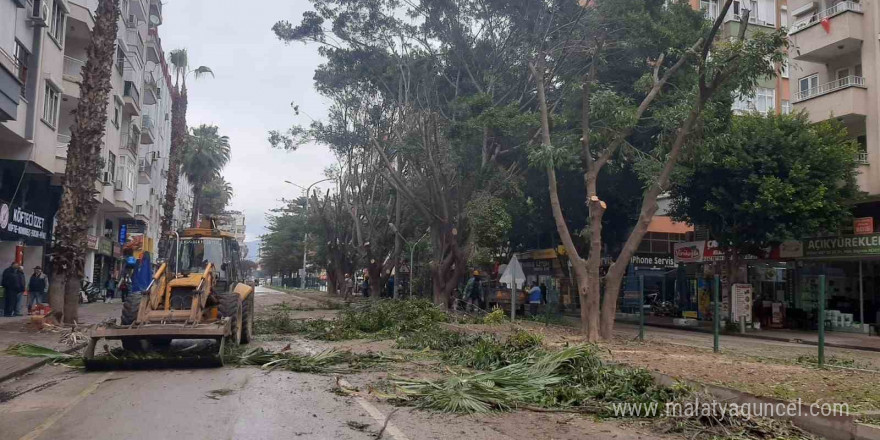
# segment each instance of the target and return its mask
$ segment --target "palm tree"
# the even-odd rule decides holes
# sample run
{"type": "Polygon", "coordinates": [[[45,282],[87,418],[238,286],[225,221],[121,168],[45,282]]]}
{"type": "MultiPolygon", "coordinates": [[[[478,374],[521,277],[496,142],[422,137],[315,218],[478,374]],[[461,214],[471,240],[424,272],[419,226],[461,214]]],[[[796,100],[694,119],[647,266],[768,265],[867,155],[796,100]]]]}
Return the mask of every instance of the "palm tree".
{"type": "Polygon", "coordinates": [[[186,115],[188,103],[186,80],[190,73],[196,79],[208,74],[214,76],[213,72],[208,66],[200,66],[194,69],[189,69],[187,49],[177,49],[169,52],[169,60],[175,76],[175,83],[171,91],[172,107],[171,143],[169,153],[169,164],[161,229],[163,239],[159,241],[164,253],[164,238],[171,231],[177,196],[180,170],[184,145],[187,141],[187,132],[186,115]]]}
{"type": "Polygon", "coordinates": [[[200,199],[200,214],[204,214],[212,216],[218,216],[223,212],[233,196],[233,188],[222,176],[218,176],[210,181],[209,183],[203,186],[200,199]]]}
{"type": "Polygon", "coordinates": [[[191,226],[196,227],[200,211],[202,194],[205,186],[214,180],[220,177],[220,172],[230,159],[230,146],[228,137],[219,135],[219,128],[216,126],[203,124],[193,129],[191,134],[187,137],[187,142],[183,152],[182,169],[193,186],[193,209],[191,221],[191,226]]]}
{"type": "Polygon", "coordinates": [[[99,176],[102,147],[108,115],[107,108],[112,87],[111,78],[116,49],[116,39],[118,30],[119,0],[100,0],[96,13],[95,22],[87,52],[88,59],[81,72],[81,97],[74,112],[74,124],[71,130],[71,138],[68,149],[62,196],[55,227],[49,297],[54,319],[60,322],[72,323],[78,319],[79,291],[84,271],[84,260],[89,222],[97,207],[95,199],[96,189],[95,183],[99,176]]]}

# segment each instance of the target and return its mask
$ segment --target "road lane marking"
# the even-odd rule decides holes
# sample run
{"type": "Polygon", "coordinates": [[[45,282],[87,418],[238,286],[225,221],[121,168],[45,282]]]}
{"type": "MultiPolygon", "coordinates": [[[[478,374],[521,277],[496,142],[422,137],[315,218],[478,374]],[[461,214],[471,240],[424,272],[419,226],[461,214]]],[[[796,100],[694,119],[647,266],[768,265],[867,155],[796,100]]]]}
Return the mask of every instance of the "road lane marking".
{"type": "Polygon", "coordinates": [[[35,440],[71,410],[74,406],[96,391],[101,384],[109,379],[113,375],[113,371],[105,374],[78,394],[75,398],[48,418],[29,433],[18,440],[35,440]]]}
{"type": "MultiPolygon", "coordinates": [[[[363,409],[381,426],[385,425],[387,418],[381,411],[364,398],[359,396],[354,396],[354,398],[363,409]]],[[[409,440],[407,436],[405,435],[389,420],[385,428],[385,432],[397,440],[409,440]]],[[[346,388],[351,389],[355,388],[350,383],[343,378],[338,379],[339,384],[346,388]]]]}

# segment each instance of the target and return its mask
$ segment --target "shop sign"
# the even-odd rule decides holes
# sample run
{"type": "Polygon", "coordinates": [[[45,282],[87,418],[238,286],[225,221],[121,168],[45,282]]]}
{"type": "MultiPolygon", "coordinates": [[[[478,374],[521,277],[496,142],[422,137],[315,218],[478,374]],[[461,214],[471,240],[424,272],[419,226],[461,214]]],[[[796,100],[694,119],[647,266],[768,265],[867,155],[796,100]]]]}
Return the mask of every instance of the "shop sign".
{"type": "Polygon", "coordinates": [[[631,257],[630,263],[637,266],[647,266],[665,268],[676,267],[674,256],[666,254],[661,255],[637,254],[631,257]]]}
{"type": "Polygon", "coordinates": [[[745,318],[745,322],[752,322],[752,299],[753,289],[751,284],[732,284],[732,298],[733,302],[732,306],[732,318],[733,322],[739,322],[741,318],[745,318]]]}
{"type": "Polygon", "coordinates": [[[125,244],[128,236],[128,225],[122,223],[119,227],[118,242],[121,244],[125,244]]]}
{"type": "Polygon", "coordinates": [[[87,238],[87,248],[93,250],[97,250],[98,248],[98,237],[93,235],[88,235],[87,238]]]}
{"type": "Polygon", "coordinates": [[[530,252],[530,258],[534,260],[544,260],[553,259],[557,258],[557,253],[556,249],[550,249],[534,250],[530,252]]]}
{"type": "Polygon", "coordinates": [[[122,246],[119,244],[113,244],[112,256],[116,258],[121,258],[122,256],[122,246]]]}
{"type": "Polygon", "coordinates": [[[530,260],[528,261],[521,261],[522,266],[524,271],[530,272],[536,274],[552,274],[552,260],[530,260]]]}
{"type": "Polygon", "coordinates": [[[880,255],[880,234],[871,234],[869,235],[849,236],[818,238],[808,239],[804,241],[804,257],[810,257],[853,256],[862,255],[880,255]]]}
{"type": "Polygon", "coordinates": [[[98,243],[98,253],[108,256],[113,256],[113,242],[109,239],[105,237],[100,237],[98,243]]]}
{"type": "Polygon", "coordinates": [[[794,240],[781,243],[778,248],[779,250],[779,258],[785,259],[796,258],[800,258],[804,256],[804,249],[803,242],[794,240]]]}
{"type": "Polygon", "coordinates": [[[706,246],[706,241],[697,241],[693,242],[682,242],[674,244],[674,263],[697,263],[703,261],[704,250],[706,246]]]}
{"type": "Polygon", "coordinates": [[[865,217],[863,218],[857,218],[853,220],[853,230],[855,235],[868,235],[873,234],[874,230],[873,217],[865,217]]]}
{"type": "Polygon", "coordinates": [[[5,234],[10,234],[15,238],[28,238],[42,240],[46,240],[48,235],[47,228],[48,226],[45,218],[33,211],[23,209],[20,207],[4,202],[0,202],[0,230],[5,234]]]}

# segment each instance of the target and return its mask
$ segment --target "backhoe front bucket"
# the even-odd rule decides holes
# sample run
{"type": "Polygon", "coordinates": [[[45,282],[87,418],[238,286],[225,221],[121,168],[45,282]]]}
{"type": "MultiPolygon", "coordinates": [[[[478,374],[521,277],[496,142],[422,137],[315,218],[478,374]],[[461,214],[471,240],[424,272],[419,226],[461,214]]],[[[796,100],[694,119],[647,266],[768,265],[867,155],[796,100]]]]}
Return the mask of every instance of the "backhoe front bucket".
{"type": "Polygon", "coordinates": [[[148,369],[218,367],[223,365],[224,337],[229,334],[230,324],[228,318],[214,323],[204,324],[145,324],[126,326],[120,326],[109,324],[97,327],[91,332],[89,344],[84,354],[84,361],[86,369],[91,371],[125,369],[148,369]],[[133,342],[124,346],[137,346],[139,350],[110,350],[105,346],[99,350],[98,344],[101,339],[133,342]],[[169,344],[173,340],[187,340],[182,344],[169,344]],[[207,339],[211,343],[203,343],[207,339]]]}

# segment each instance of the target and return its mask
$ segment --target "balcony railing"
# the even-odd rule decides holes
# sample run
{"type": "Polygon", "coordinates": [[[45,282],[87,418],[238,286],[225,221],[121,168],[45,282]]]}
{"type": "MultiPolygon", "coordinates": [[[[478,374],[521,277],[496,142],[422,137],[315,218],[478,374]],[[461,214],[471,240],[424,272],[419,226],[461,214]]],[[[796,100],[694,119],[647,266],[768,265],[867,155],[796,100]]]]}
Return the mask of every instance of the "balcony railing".
{"type": "Polygon", "coordinates": [[[140,139],[141,135],[138,130],[132,130],[131,133],[126,133],[122,135],[121,147],[128,150],[137,156],[138,151],[138,147],[140,143],[140,139]]]}
{"type": "Polygon", "coordinates": [[[65,56],[63,66],[63,75],[78,77],[81,76],[81,72],[84,67],[86,63],[84,60],[82,60],[68,56],[65,56]]]}
{"type": "Polygon", "coordinates": [[[862,13],[863,11],[862,5],[858,2],[852,1],[843,1],[832,6],[824,10],[811,15],[794,23],[789,30],[789,34],[793,34],[811,26],[821,22],[824,19],[832,17],[848,11],[862,13]]]}
{"type": "Polygon", "coordinates": [[[851,87],[858,87],[865,88],[865,81],[864,77],[856,76],[848,76],[828,83],[822,84],[816,87],[798,92],[793,97],[794,102],[798,102],[824,95],[840,90],[851,87]]]}
{"type": "Polygon", "coordinates": [[[869,164],[868,159],[868,153],[866,152],[858,152],[860,153],[856,153],[855,160],[858,164],[862,164],[865,165],[869,164]]]}

